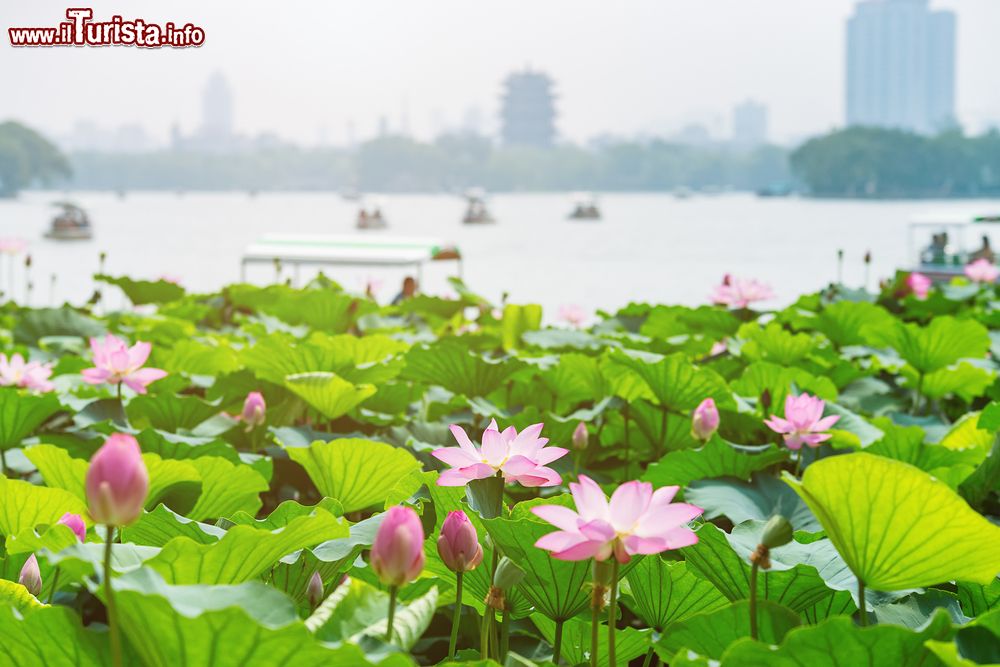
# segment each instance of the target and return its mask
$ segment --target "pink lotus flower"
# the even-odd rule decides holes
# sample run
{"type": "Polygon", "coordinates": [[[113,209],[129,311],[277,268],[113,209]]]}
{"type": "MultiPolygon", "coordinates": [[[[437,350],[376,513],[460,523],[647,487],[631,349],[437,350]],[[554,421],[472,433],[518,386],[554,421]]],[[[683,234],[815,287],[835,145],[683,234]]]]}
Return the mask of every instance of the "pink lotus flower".
{"type": "Polygon", "coordinates": [[[135,438],[128,434],[116,433],[111,435],[91,459],[86,476],[85,486],[90,515],[97,522],[111,526],[122,526],[132,524],[141,514],[147,497],[149,486],[148,472],[142,458],[140,448],[135,438]]]}
{"type": "Polygon", "coordinates": [[[728,348],[726,341],[724,339],[714,343],[711,349],[710,348],[709,356],[714,357],[722,354],[727,352],[728,348]]]}
{"type": "Polygon", "coordinates": [[[73,513],[65,513],[56,523],[68,526],[80,541],[83,542],[86,540],[86,526],[81,516],[73,513]]]}
{"type": "Polygon", "coordinates": [[[723,279],[722,283],[714,288],[711,297],[712,302],[718,305],[723,305],[737,309],[747,308],[753,302],[768,300],[774,298],[774,292],[770,286],[754,279],[745,279],[735,278],[727,273],[723,279]]]}
{"type": "Polygon", "coordinates": [[[918,272],[912,272],[907,277],[905,283],[908,290],[919,300],[923,300],[927,298],[932,285],[932,280],[925,275],[918,272]]]}
{"type": "Polygon", "coordinates": [[[255,391],[248,394],[245,400],[240,419],[247,424],[247,430],[249,431],[256,427],[264,424],[266,420],[266,403],[261,393],[255,391]]]}
{"type": "Polygon", "coordinates": [[[587,449],[589,442],[589,433],[585,422],[581,421],[574,430],[572,436],[572,444],[574,448],[579,451],[582,451],[587,449]]]}
{"type": "Polygon", "coordinates": [[[35,554],[31,554],[20,571],[18,581],[22,585],[34,596],[38,596],[41,591],[42,585],[42,581],[38,564],[35,554]]]}
{"type": "Polygon", "coordinates": [[[577,328],[581,327],[585,322],[587,318],[587,313],[583,308],[576,304],[567,304],[561,306],[559,310],[559,319],[577,328]]]}
{"type": "Polygon", "coordinates": [[[46,364],[39,362],[26,362],[20,353],[15,353],[9,358],[4,354],[0,354],[0,386],[14,386],[40,392],[48,392],[54,390],[54,385],[47,380],[52,374],[51,364],[46,364]]]}
{"type": "Polygon", "coordinates": [[[694,411],[692,417],[692,436],[699,440],[705,441],[709,440],[718,429],[720,421],[719,413],[713,398],[705,398],[697,407],[694,411]]]}
{"type": "Polygon", "coordinates": [[[389,586],[401,586],[415,579],[422,571],[425,561],[425,556],[423,547],[424,533],[419,517],[411,508],[400,506],[393,506],[387,511],[380,524],[372,545],[370,559],[372,568],[383,584],[389,586]]]}
{"type": "Polygon", "coordinates": [[[145,394],[147,385],[166,376],[166,371],[155,368],[143,368],[151,352],[151,344],[141,341],[130,347],[122,340],[108,333],[103,341],[96,338],[91,338],[94,368],[83,369],[82,374],[85,381],[95,385],[105,383],[116,385],[123,383],[139,394],[145,394]]]}
{"type": "Polygon", "coordinates": [[[453,511],[448,514],[443,523],[440,536],[437,542],[438,553],[441,559],[450,570],[456,572],[470,571],[479,565],[483,557],[483,550],[479,543],[476,529],[463,511],[453,511]]]}
{"type": "Polygon", "coordinates": [[[437,483],[442,486],[463,486],[472,480],[489,478],[501,472],[507,483],[519,483],[527,487],[550,486],[558,485],[562,480],[556,471],[545,466],[568,453],[567,449],[556,447],[545,448],[548,438],[538,438],[544,424],[539,423],[526,427],[519,434],[512,425],[500,433],[496,423],[494,419],[482,435],[482,447],[477,449],[462,428],[451,424],[450,429],[459,446],[433,450],[432,455],[453,468],[441,473],[437,483]]]}
{"type": "Polygon", "coordinates": [[[991,262],[984,258],[980,258],[964,267],[964,272],[967,277],[974,282],[987,284],[995,282],[1000,275],[1000,270],[991,262]]]}
{"type": "Polygon", "coordinates": [[[591,558],[602,561],[614,556],[620,563],[627,563],[634,554],[653,554],[694,544],[698,541],[696,534],[685,525],[704,511],[700,507],[682,503],[671,503],[679,487],[667,486],[654,491],[650,483],[635,481],[624,483],[615,490],[609,502],[599,485],[588,477],[581,475],[578,483],[569,483],[577,511],[555,505],[543,505],[532,508],[533,513],[560,529],[539,539],[534,546],[553,552],[553,557],[561,560],[576,561],[591,558]]]}
{"type": "Polygon", "coordinates": [[[0,238],[0,254],[17,255],[22,253],[28,248],[28,243],[25,239],[12,237],[7,237],[3,238],[0,238]]]}
{"type": "Polygon", "coordinates": [[[763,422],[775,432],[783,435],[785,444],[792,450],[798,450],[805,444],[813,448],[817,447],[823,442],[830,439],[832,435],[824,432],[832,427],[839,419],[839,415],[833,415],[823,418],[825,403],[822,399],[803,393],[798,396],[788,395],[785,404],[785,418],[774,416],[763,422]]]}

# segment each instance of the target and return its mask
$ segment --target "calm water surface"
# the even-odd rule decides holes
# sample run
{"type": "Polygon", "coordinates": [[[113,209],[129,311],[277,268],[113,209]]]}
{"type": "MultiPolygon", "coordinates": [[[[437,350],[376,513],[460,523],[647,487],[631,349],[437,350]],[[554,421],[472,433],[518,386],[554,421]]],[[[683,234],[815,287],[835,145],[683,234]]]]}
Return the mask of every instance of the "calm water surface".
{"type": "MultiPolygon", "coordinates": [[[[466,283],[494,300],[506,289],[514,302],[538,302],[553,316],[560,305],[574,303],[589,309],[614,309],[632,300],[700,304],[725,272],[769,281],[779,295],[774,304],[786,303],[802,292],[818,288],[837,277],[836,249],[844,249],[844,282],[859,285],[866,279],[862,258],[867,249],[874,255],[870,283],[911,262],[906,227],[911,216],[937,211],[1000,210],[1000,202],[946,202],[924,201],[875,202],[762,199],[744,193],[677,199],[669,194],[606,194],[599,199],[605,218],[597,223],[567,221],[572,202],[566,194],[509,194],[492,196],[488,203],[499,223],[491,226],[461,226],[464,201],[452,196],[385,195],[378,198],[392,229],[374,234],[440,237],[458,244],[464,254],[466,283]]],[[[123,198],[107,193],[74,193],[71,198],[89,211],[97,232],[93,241],[61,244],[41,237],[54,213],[51,202],[64,197],[59,193],[31,192],[14,201],[0,201],[0,236],[22,236],[30,241],[34,305],[87,299],[93,288],[90,275],[97,270],[99,252],[107,252],[107,272],[151,279],[176,275],[188,289],[211,290],[239,278],[240,256],[246,245],[265,233],[352,233],[357,206],[332,193],[264,193],[254,196],[232,193],[130,193],[123,198]]],[[[380,281],[379,299],[391,299],[404,275],[400,269],[330,269],[326,272],[353,290],[370,278],[380,281]]],[[[425,273],[425,291],[443,295],[452,263],[441,263],[425,273]]],[[[269,266],[252,267],[248,279],[259,284],[274,281],[275,271],[269,266]]],[[[22,266],[15,267],[15,294],[23,300],[25,276],[22,266]]],[[[0,285],[8,285],[8,266],[0,269],[0,285]]]]}

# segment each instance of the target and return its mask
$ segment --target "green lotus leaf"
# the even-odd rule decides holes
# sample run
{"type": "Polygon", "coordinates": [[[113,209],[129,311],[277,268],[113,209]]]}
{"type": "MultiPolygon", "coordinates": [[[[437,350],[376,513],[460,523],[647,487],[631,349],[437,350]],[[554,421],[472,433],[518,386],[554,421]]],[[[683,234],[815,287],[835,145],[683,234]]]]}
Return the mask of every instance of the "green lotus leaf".
{"type": "Polygon", "coordinates": [[[41,339],[51,337],[72,337],[86,339],[103,335],[106,330],[105,324],[84,315],[70,307],[25,310],[19,314],[13,332],[15,342],[36,346],[41,339]]]}
{"type": "Polygon", "coordinates": [[[151,511],[145,513],[133,524],[122,528],[122,541],[145,546],[161,547],[175,537],[184,536],[200,544],[208,544],[216,542],[226,534],[226,530],[214,525],[197,522],[178,514],[161,504],[151,511]]]}
{"type": "Polygon", "coordinates": [[[324,510],[317,509],[314,514],[296,518],[285,527],[276,531],[269,531],[247,526],[234,526],[217,542],[201,544],[185,536],[176,537],[167,542],[155,557],[147,561],[146,565],[160,573],[169,584],[233,584],[248,581],[266,571],[280,558],[296,550],[317,545],[325,541],[350,534],[347,526],[324,510]]]}
{"type": "Polygon", "coordinates": [[[563,561],[552,558],[550,554],[533,546],[538,539],[554,530],[550,524],[531,519],[513,520],[496,518],[483,520],[490,536],[503,554],[515,561],[527,573],[518,588],[535,607],[537,611],[556,621],[564,621],[585,610],[590,598],[585,586],[592,578],[590,561],[563,561]]]}
{"type": "Polygon", "coordinates": [[[197,397],[171,394],[154,396],[144,395],[137,396],[128,402],[125,409],[130,423],[137,429],[150,427],[166,431],[175,432],[181,430],[191,430],[208,419],[218,414],[220,410],[218,406],[204,401],[197,397]]]}
{"type": "Polygon", "coordinates": [[[17,446],[47,420],[62,408],[59,400],[54,393],[32,394],[9,387],[1,387],[0,392],[0,450],[7,450],[17,446]]]}
{"type": "Polygon", "coordinates": [[[712,397],[721,408],[733,404],[731,395],[724,379],[711,369],[695,367],[681,355],[672,355],[652,363],[618,350],[613,350],[608,357],[609,363],[627,368],[645,383],[651,396],[662,406],[678,412],[686,412],[692,410],[706,398],[712,397]]]}
{"type": "Polygon", "coordinates": [[[160,304],[178,300],[184,297],[186,292],[181,286],[163,279],[155,281],[141,280],[135,280],[125,276],[115,277],[103,274],[95,274],[94,280],[119,287],[134,305],[160,304]]]}
{"type": "Polygon", "coordinates": [[[765,473],[754,474],[750,483],[731,479],[708,479],[691,482],[685,492],[686,500],[704,509],[706,520],[726,515],[735,525],[750,520],[767,520],[776,513],[784,516],[799,530],[820,531],[820,525],[807,505],[778,480],[765,473]]]}
{"type": "Polygon", "coordinates": [[[107,633],[85,629],[76,613],[72,609],[62,606],[32,606],[18,610],[14,605],[0,603],[0,652],[6,664],[17,666],[42,665],[49,667],[103,667],[111,663],[110,651],[107,633]]]}
{"type": "MultiPolygon", "coordinates": [[[[113,580],[123,635],[143,664],[153,667],[172,667],[183,664],[192,667],[233,667],[282,665],[308,667],[322,664],[371,665],[356,646],[332,648],[317,641],[298,618],[293,603],[280,592],[254,581],[234,586],[169,585],[153,572],[145,568],[113,580]]],[[[397,665],[410,664],[400,659],[397,665]]]]}
{"type": "Polygon", "coordinates": [[[596,358],[576,353],[569,353],[560,356],[559,363],[540,374],[541,380],[551,393],[560,401],[568,404],[575,405],[583,401],[598,401],[607,395],[606,381],[602,375],[596,358]]]}
{"type": "MultiPolygon", "coordinates": [[[[380,442],[354,438],[345,438],[326,442],[316,441],[307,448],[286,448],[289,458],[301,465],[322,494],[337,500],[342,504],[344,512],[352,512],[383,503],[398,482],[412,471],[420,469],[420,464],[408,451],[380,442]]],[[[420,488],[418,483],[412,488],[411,493],[420,488]]]]}
{"type": "Polygon", "coordinates": [[[228,290],[233,303],[254,308],[258,311],[276,317],[289,325],[304,325],[319,331],[344,333],[363,315],[376,309],[375,304],[369,300],[328,289],[315,289],[297,290],[281,285],[273,285],[266,288],[257,288],[246,285],[231,286],[228,290]]]}
{"type": "Polygon", "coordinates": [[[793,366],[807,357],[818,344],[810,335],[803,333],[790,333],[775,321],[763,327],[756,323],[742,325],[737,335],[746,340],[739,354],[752,361],[767,361],[784,366],[793,366]]]}
{"type": "MultiPolygon", "coordinates": [[[[712,524],[703,524],[697,531],[699,542],[681,550],[691,572],[709,581],[731,602],[749,598],[750,563],[746,557],[737,553],[724,532],[712,524]]],[[[826,601],[834,594],[814,566],[800,564],[789,568],[759,572],[758,581],[760,596],[794,610],[806,610],[826,601]]]]}
{"type": "MultiPolygon", "coordinates": [[[[591,644],[590,636],[591,622],[575,618],[563,623],[561,652],[563,660],[571,665],[588,664],[591,644]]],[[[646,653],[650,644],[652,631],[647,629],[639,630],[632,628],[619,628],[616,634],[616,657],[617,667],[624,667],[634,659],[646,653]]],[[[554,644],[556,629],[556,623],[542,614],[534,614],[530,618],[547,642],[554,644]]],[[[598,634],[598,658],[597,663],[599,667],[610,667],[607,648],[608,634],[607,627],[602,624],[598,634]]]]}
{"type": "Polygon", "coordinates": [[[375,393],[377,388],[369,384],[355,385],[330,372],[312,372],[288,375],[284,381],[285,386],[328,419],[333,420],[345,415],[375,393]]]}
{"type": "Polygon", "coordinates": [[[40,524],[51,525],[56,523],[65,513],[70,512],[88,518],[87,505],[75,495],[63,489],[37,486],[27,482],[0,477],[0,534],[6,536],[17,535],[40,524]]]}
{"type": "MultiPolygon", "coordinates": [[[[262,502],[259,496],[269,488],[268,481],[255,469],[247,465],[232,463],[223,458],[206,456],[185,461],[196,470],[201,480],[201,491],[193,508],[183,513],[190,519],[201,520],[226,516],[239,511],[255,513],[261,506],[262,502]]],[[[155,468],[150,468],[151,476],[155,468]]]]}
{"type": "Polygon", "coordinates": [[[182,373],[191,376],[199,375],[208,376],[217,376],[238,371],[241,367],[238,353],[223,340],[211,339],[206,342],[189,338],[185,338],[174,342],[169,348],[156,347],[153,351],[156,364],[174,375],[182,373]]]}
{"type": "Polygon", "coordinates": [[[1000,608],[1000,575],[987,585],[965,582],[958,582],[957,586],[960,603],[964,613],[971,617],[978,616],[992,610],[1000,608]]]}
{"type": "Polygon", "coordinates": [[[839,301],[823,308],[814,322],[815,329],[825,334],[837,347],[869,344],[869,339],[864,333],[864,326],[880,329],[893,326],[893,316],[881,306],[865,302],[839,301]]]}
{"type": "MultiPolygon", "coordinates": [[[[56,552],[79,542],[78,538],[68,526],[57,523],[49,525],[40,535],[35,529],[27,529],[19,533],[6,536],[5,547],[8,555],[16,555],[35,552],[45,549],[56,552]]],[[[90,522],[90,518],[84,514],[83,518],[86,524],[90,522]]]]}
{"type": "Polygon", "coordinates": [[[840,617],[831,618],[817,625],[799,627],[788,632],[781,645],[776,648],[767,643],[746,638],[732,645],[722,657],[722,667],[800,667],[805,664],[811,667],[881,667],[888,664],[897,667],[922,667],[933,663],[933,657],[924,646],[926,640],[947,638],[951,631],[950,620],[946,612],[940,611],[926,628],[917,632],[898,626],[888,625],[863,628],[857,626],[850,618],[840,617]]]}
{"type": "Polygon", "coordinates": [[[406,365],[403,371],[404,378],[432,385],[438,385],[450,391],[470,398],[486,396],[498,388],[513,374],[525,366],[524,362],[514,358],[499,360],[488,359],[472,351],[452,339],[446,339],[438,343],[415,346],[405,355],[406,365]]]}
{"type": "Polygon", "coordinates": [[[708,581],[692,573],[684,561],[667,561],[654,554],[641,559],[627,575],[629,596],[623,600],[623,604],[633,610],[645,624],[661,633],[670,624],[695,614],[727,606],[728,601],[718,589],[708,581]]]}
{"type": "Polygon", "coordinates": [[[994,441],[994,435],[979,426],[980,413],[971,412],[962,416],[945,434],[941,439],[940,444],[945,447],[958,450],[973,449],[978,449],[984,459],[994,441]]]}
{"type": "Polygon", "coordinates": [[[929,473],[955,488],[974,471],[983,458],[983,453],[979,448],[956,449],[937,444],[925,444],[924,439],[925,435],[922,428],[915,426],[904,427],[895,425],[888,418],[878,418],[875,423],[884,434],[883,438],[865,450],[870,453],[905,462],[929,473]]]}
{"type": "Polygon", "coordinates": [[[672,485],[686,485],[696,480],[724,477],[732,477],[748,481],[753,473],[783,461],[787,458],[787,452],[772,445],[760,448],[747,448],[734,446],[717,437],[713,437],[700,449],[687,449],[671,452],[648,467],[642,478],[657,487],[672,485]]]}
{"type": "Polygon", "coordinates": [[[315,372],[332,372],[353,383],[382,383],[398,375],[403,363],[395,357],[408,347],[405,343],[383,335],[375,334],[360,338],[350,335],[330,335],[320,332],[313,332],[306,341],[300,341],[284,334],[274,334],[261,338],[251,347],[244,351],[242,357],[248,368],[261,378],[277,384],[282,384],[288,375],[315,372]]]}
{"type": "MultiPolygon", "coordinates": [[[[667,659],[681,649],[685,648],[714,659],[721,659],[728,646],[739,639],[750,636],[749,601],[741,600],[717,609],[696,614],[685,619],[676,621],[667,626],[655,647],[662,658],[667,659]]],[[[757,609],[759,639],[765,643],[779,644],[788,632],[802,623],[799,616],[791,610],[768,600],[759,600],[757,609]]]]}
{"type": "Polygon", "coordinates": [[[974,511],[946,485],[908,464],[864,452],[821,459],[807,468],[801,482],[786,474],[785,480],[803,499],[818,518],[828,536],[856,576],[871,588],[891,591],[930,585],[954,579],[987,584],[1000,572],[1000,529],[974,511]]]}
{"type": "Polygon", "coordinates": [[[639,330],[641,334],[652,338],[665,339],[680,335],[699,334],[711,339],[716,340],[735,334],[739,327],[739,320],[729,311],[707,306],[701,306],[694,309],[683,306],[667,306],[659,305],[652,308],[639,330]]]}
{"type": "Polygon", "coordinates": [[[993,382],[996,376],[995,372],[964,361],[953,366],[936,370],[925,375],[921,378],[907,366],[902,373],[907,377],[907,387],[919,387],[920,393],[928,398],[939,399],[949,396],[956,396],[967,403],[983,395],[993,382]]]}
{"type": "Polygon", "coordinates": [[[542,306],[535,304],[517,305],[508,303],[504,308],[501,323],[501,337],[503,348],[509,351],[517,348],[520,344],[522,335],[526,332],[540,329],[542,318],[542,306]]]}
{"type": "Polygon", "coordinates": [[[787,368],[764,360],[749,364],[741,375],[732,385],[733,391],[739,395],[749,398],[758,398],[766,392],[770,395],[771,413],[783,414],[785,401],[794,386],[800,392],[806,392],[828,401],[835,401],[838,396],[837,386],[827,377],[815,376],[800,368],[787,368]]]}
{"type": "Polygon", "coordinates": [[[990,348],[990,341],[987,329],[981,324],[973,320],[961,320],[948,316],[934,318],[926,327],[896,320],[889,326],[866,325],[863,332],[877,344],[893,348],[919,373],[924,375],[948,367],[963,358],[982,358],[990,348]]]}
{"type": "MultiPolygon", "coordinates": [[[[347,584],[339,586],[323,603],[305,623],[319,640],[329,642],[359,642],[365,637],[384,637],[387,630],[387,618],[389,595],[360,580],[352,579],[347,584]]],[[[405,650],[410,649],[421,637],[433,618],[438,598],[437,587],[432,587],[428,593],[406,604],[397,606],[393,626],[393,643],[405,650]]]]}

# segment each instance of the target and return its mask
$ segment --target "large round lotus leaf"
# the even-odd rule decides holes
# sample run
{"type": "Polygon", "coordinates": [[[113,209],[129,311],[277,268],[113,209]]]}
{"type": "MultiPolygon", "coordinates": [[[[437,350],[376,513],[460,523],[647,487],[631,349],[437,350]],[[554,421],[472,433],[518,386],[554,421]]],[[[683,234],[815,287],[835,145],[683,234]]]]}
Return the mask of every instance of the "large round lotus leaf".
{"type": "Polygon", "coordinates": [[[788,475],[784,478],[809,506],[852,571],[869,587],[880,590],[896,590],[926,586],[952,580],[988,583],[1000,572],[1000,529],[973,510],[943,482],[906,463],[865,453],[824,458],[809,466],[801,482],[788,475]]]}

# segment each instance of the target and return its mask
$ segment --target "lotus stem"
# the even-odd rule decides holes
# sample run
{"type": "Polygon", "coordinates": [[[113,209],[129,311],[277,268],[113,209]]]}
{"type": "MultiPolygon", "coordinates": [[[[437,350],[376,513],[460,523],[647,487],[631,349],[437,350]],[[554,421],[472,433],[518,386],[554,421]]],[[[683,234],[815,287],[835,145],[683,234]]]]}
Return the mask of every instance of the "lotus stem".
{"type": "Polygon", "coordinates": [[[489,657],[489,632],[488,621],[490,617],[491,608],[487,607],[485,608],[480,629],[480,645],[481,661],[487,661],[489,657]]]}
{"type": "Polygon", "coordinates": [[[867,626],[867,614],[865,598],[865,586],[862,580],[858,577],[858,595],[859,617],[859,625],[863,627],[867,626]]]}
{"type": "Polygon", "coordinates": [[[58,582],[60,574],[60,569],[58,565],[54,569],[53,577],[51,583],[50,593],[48,597],[47,604],[51,604],[57,589],[58,582]]]}
{"type": "Polygon", "coordinates": [[[752,639],[758,639],[757,593],[757,582],[759,566],[759,562],[755,559],[752,563],[751,568],[749,590],[749,608],[750,634],[752,639]]]}
{"type": "Polygon", "coordinates": [[[463,578],[463,572],[459,570],[456,574],[456,597],[454,614],[452,624],[448,655],[450,657],[455,657],[457,646],[457,642],[462,606],[463,578]]]}
{"type": "Polygon", "coordinates": [[[648,651],[642,663],[642,667],[650,667],[652,659],[655,654],[655,649],[651,646],[648,651]]]}
{"type": "Polygon", "coordinates": [[[630,404],[626,401],[623,412],[624,430],[625,479],[631,479],[630,472],[631,457],[629,419],[630,415],[630,404]]]}
{"type": "Polygon", "coordinates": [[[553,662],[557,665],[561,664],[561,651],[564,620],[556,620],[555,629],[555,635],[553,649],[553,662]]]}
{"type": "Polygon", "coordinates": [[[116,608],[111,582],[112,571],[111,564],[113,538],[115,527],[107,524],[106,531],[104,558],[104,583],[105,601],[112,653],[112,659],[114,667],[122,667],[122,648],[116,608]]]}
{"type": "Polygon", "coordinates": [[[617,620],[617,599],[619,568],[620,567],[618,559],[614,557],[612,559],[612,568],[610,598],[608,614],[608,660],[611,667],[616,666],[616,648],[615,644],[617,620]]]}
{"type": "Polygon", "coordinates": [[[392,635],[394,618],[398,592],[398,586],[390,586],[389,591],[390,597],[388,611],[386,637],[386,643],[392,643],[392,635]]]}
{"type": "Polygon", "coordinates": [[[117,385],[117,398],[120,404],[122,401],[122,384],[120,381],[117,385]]]}
{"type": "Polygon", "coordinates": [[[499,654],[499,660],[502,664],[506,659],[509,646],[509,610],[506,604],[501,617],[499,654]]]}
{"type": "Polygon", "coordinates": [[[591,648],[590,663],[591,667],[597,667],[598,663],[598,636],[600,613],[600,609],[597,604],[593,604],[592,607],[591,632],[591,648]]]}

